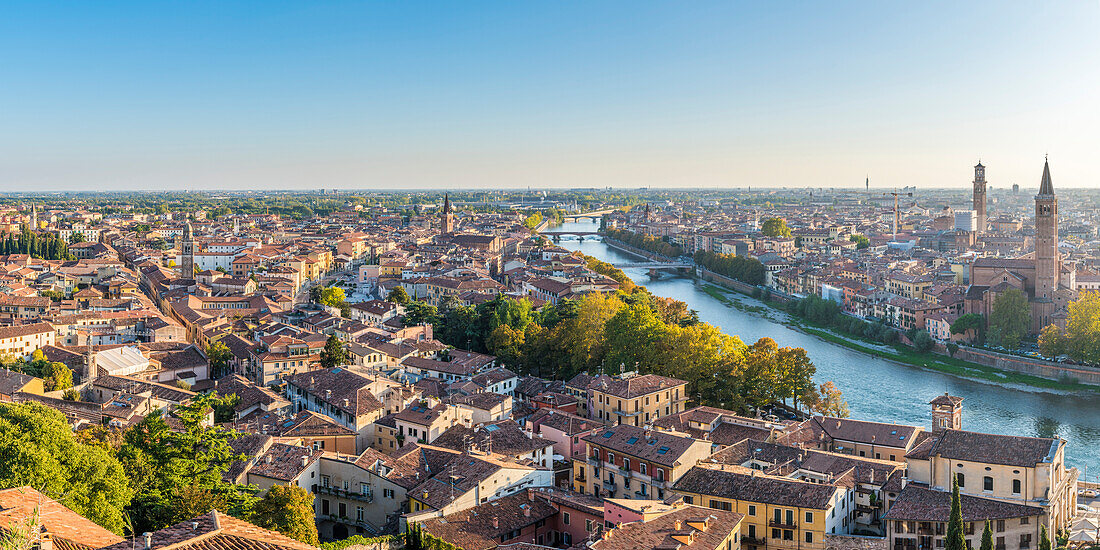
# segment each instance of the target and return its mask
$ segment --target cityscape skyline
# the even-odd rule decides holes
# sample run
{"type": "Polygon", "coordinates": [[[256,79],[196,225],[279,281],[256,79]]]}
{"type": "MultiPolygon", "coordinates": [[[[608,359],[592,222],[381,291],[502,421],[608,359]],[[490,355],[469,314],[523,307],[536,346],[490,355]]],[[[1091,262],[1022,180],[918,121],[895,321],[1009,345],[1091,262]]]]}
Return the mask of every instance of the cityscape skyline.
{"type": "Polygon", "coordinates": [[[940,3],[894,8],[863,2],[834,6],[699,3],[691,6],[562,3],[544,7],[485,3],[466,9],[427,5],[265,3],[262,7],[196,3],[170,10],[130,2],[81,7],[14,3],[0,24],[0,46],[7,51],[0,123],[8,130],[0,140],[0,185],[11,191],[175,189],[371,189],[643,187],[860,187],[868,174],[873,187],[966,188],[970,166],[982,159],[992,188],[1033,187],[1038,157],[1050,153],[1065,188],[1098,187],[1100,168],[1088,162],[1100,112],[1089,96],[1099,85],[1100,40],[1093,31],[1100,20],[1100,5],[1089,4],[940,3]]]}

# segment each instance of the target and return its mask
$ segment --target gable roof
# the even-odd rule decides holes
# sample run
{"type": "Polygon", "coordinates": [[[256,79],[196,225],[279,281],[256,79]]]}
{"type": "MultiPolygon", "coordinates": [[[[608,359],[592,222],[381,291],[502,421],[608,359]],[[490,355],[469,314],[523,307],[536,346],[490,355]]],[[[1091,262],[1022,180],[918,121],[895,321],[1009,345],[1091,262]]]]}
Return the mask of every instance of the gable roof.
{"type": "MultiPolygon", "coordinates": [[[[279,533],[264,529],[214,510],[205,514],[153,532],[149,549],[154,550],[181,550],[185,549],[204,550],[277,550],[281,549],[300,550],[316,550],[313,546],[297,541],[279,533]]],[[[127,540],[108,546],[102,550],[130,550],[137,547],[144,547],[144,543],[138,540],[132,541],[127,540]]]]}

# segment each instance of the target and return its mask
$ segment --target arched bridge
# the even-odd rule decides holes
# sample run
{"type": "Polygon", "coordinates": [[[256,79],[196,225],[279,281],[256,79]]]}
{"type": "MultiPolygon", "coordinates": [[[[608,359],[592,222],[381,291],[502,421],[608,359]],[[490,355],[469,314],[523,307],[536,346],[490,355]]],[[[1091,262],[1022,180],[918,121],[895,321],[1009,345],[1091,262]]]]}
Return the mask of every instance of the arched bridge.
{"type": "Polygon", "coordinates": [[[631,268],[654,269],[690,269],[694,267],[694,264],[687,262],[649,261],[640,261],[638,262],[613,262],[613,265],[621,269],[631,268]]]}

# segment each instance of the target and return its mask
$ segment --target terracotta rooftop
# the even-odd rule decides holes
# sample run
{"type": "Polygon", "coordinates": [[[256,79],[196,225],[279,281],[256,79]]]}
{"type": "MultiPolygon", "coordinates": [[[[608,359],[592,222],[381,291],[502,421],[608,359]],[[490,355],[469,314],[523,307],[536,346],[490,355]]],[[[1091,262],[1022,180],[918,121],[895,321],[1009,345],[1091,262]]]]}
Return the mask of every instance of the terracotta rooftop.
{"type": "MultiPolygon", "coordinates": [[[[278,533],[264,529],[214,510],[208,513],[151,533],[149,549],[154,550],[276,550],[282,549],[301,550],[315,550],[315,547],[297,541],[278,533]]],[[[126,540],[107,547],[102,550],[133,550],[133,548],[146,548],[140,536],[132,541],[126,540]]]]}

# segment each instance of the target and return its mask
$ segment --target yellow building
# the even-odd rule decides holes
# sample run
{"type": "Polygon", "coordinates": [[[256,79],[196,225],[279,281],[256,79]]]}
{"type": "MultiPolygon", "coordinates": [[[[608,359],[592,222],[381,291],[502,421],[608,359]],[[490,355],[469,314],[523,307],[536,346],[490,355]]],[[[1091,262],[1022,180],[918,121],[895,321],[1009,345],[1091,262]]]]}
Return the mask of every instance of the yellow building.
{"type": "Polygon", "coordinates": [[[741,531],[742,546],[749,550],[771,548],[809,550],[825,548],[825,534],[849,534],[854,523],[850,518],[855,506],[848,487],[837,484],[808,482],[767,475],[751,469],[738,466],[703,463],[694,467],[677,481],[672,490],[683,495],[686,503],[744,514],[741,531]]]}
{"type": "Polygon", "coordinates": [[[634,426],[644,426],[661,417],[681,412],[687,400],[686,381],[652,374],[644,375],[626,375],[618,378],[604,377],[598,379],[588,388],[591,395],[589,416],[613,424],[628,424],[634,426]]]}
{"type": "Polygon", "coordinates": [[[685,435],[648,430],[625,424],[598,430],[584,437],[586,461],[574,460],[574,490],[604,498],[663,499],[669,487],[695,464],[710,455],[711,447],[710,442],[695,439],[685,435]]]}

